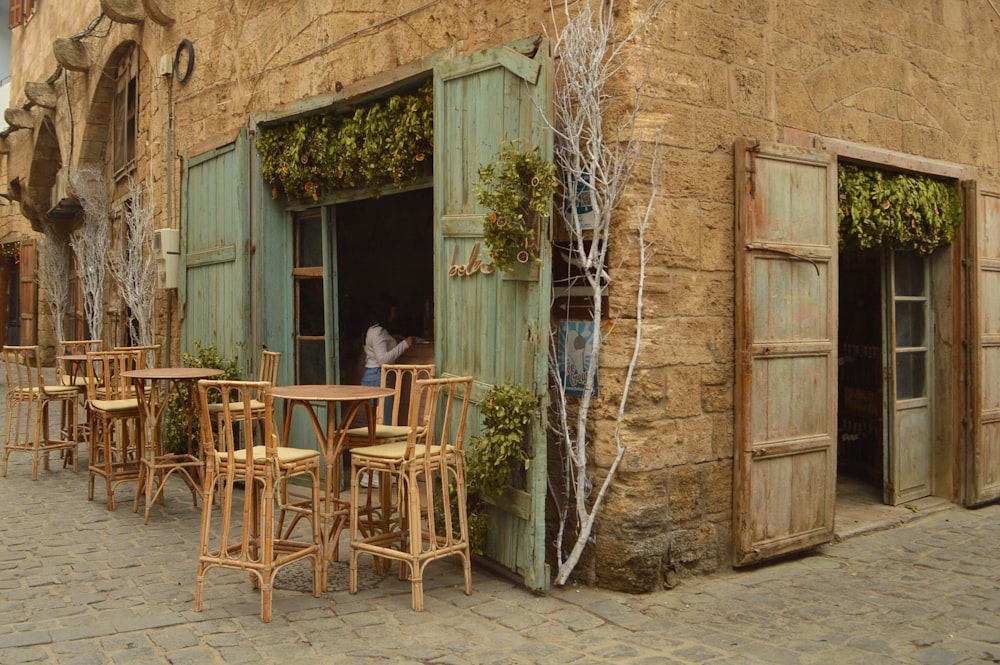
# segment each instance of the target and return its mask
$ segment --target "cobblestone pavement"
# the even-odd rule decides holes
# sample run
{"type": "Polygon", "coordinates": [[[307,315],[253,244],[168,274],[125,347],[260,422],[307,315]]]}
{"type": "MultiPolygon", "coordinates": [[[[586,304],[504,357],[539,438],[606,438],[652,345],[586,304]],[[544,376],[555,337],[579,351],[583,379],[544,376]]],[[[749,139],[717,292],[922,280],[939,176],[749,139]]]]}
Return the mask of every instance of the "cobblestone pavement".
{"type": "Polygon", "coordinates": [[[168,486],[166,505],[154,507],[148,527],[131,509],[133,484],[119,488],[117,510],[108,512],[102,499],[86,500],[86,472],[76,474],[56,463],[32,483],[28,455],[13,454],[8,475],[0,483],[0,665],[40,662],[67,665],[118,663],[153,664],[322,663],[563,664],[849,664],[914,663],[937,665],[1000,662],[1000,505],[971,510],[955,507],[915,520],[902,527],[855,537],[795,558],[749,570],[684,580],[673,590],[634,596],[586,588],[563,588],[536,595],[478,566],[474,570],[474,595],[464,596],[457,559],[431,563],[426,582],[426,612],[412,612],[408,585],[392,576],[376,578],[368,557],[359,594],[346,593],[346,554],[332,567],[330,590],[320,598],[311,597],[306,562],[287,567],[278,580],[270,625],[259,622],[259,594],[251,589],[246,575],[213,570],[207,578],[204,611],[192,611],[199,513],[181,482],[168,486]]]}

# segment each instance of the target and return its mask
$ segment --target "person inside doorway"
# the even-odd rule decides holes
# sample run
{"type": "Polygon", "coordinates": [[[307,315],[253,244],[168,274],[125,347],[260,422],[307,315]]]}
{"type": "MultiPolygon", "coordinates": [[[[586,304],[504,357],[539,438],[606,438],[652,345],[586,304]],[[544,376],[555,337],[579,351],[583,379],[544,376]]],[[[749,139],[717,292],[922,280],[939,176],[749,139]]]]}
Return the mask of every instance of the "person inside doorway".
{"type": "MultiPolygon", "coordinates": [[[[371,304],[370,313],[366,326],[364,347],[365,361],[365,368],[361,383],[366,386],[379,386],[381,382],[381,365],[393,363],[416,342],[413,336],[406,337],[394,336],[391,331],[397,317],[398,307],[396,300],[388,294],[381,294],[371,304]]],[[[384,406],[384,424],[390,424],[393,401],[393,397],[387,397],[384,406]]]]}

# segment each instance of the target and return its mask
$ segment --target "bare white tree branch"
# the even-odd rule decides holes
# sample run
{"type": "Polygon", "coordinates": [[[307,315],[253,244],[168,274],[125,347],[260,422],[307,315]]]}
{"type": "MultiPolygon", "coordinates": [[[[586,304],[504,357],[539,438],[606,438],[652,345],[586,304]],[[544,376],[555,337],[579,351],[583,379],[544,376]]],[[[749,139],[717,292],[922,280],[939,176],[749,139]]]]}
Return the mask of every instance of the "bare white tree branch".
{"type": "Polygon", "coordinates": [[[57,341],[65,339],[64,322],[68,305],[70,260],[69,249],[64,238],[60,237],[51,225],[45,225],[44,234],[38,245],[38,260],[37,277],[54,322],[54,330],[57,341]]]}
{"type": "Polygon", "coordinates": [[[592,497],[594,478],[588,466],[590,412],[602,345],[609,333],[602,328],[602,302],[618,268],[606,270],[611,235],[624,232],[612,226],[612,216],[622,201],[645,141],[636,127],[640,104],[641,80],[634,79],[628,67],[631,46],[639,32],[666,2],[655,0],[623,35],[616,24],[614,0],[564,0],[562,9],[565,22],[553,44],[557,67],[555,102],[555,139],[554,157],[565,181],[564,219],[569,239],[567,262],[580,268],[580,276],[565,287],[583,286],[590,304],[594,333],[584,366],[584,385],[581,398],[571,403],[566,389],[567,359],[558,355],[558,330],[554,330],[550,350],[550,372],[556,392],[549,426],[562,454],[562,478],[550,478],[550,492],[556,502],[559,521],[556,544],[557,568],[555,584],[565,585],[591,537],[596,517],[626,450],[621,440],[621,429],[641,344],[643,295],[647,262],[651,254],[644,237],[657,193],[663,158],[654,150],[648,203],[636,226],[639,252],[635,329],[632,355],[621,394],[614,432],[616,455],[601,484],[596,497],[592,497]],[[621,108],[621,96],[612,96],[613,85],[628,85],[631,89],[628,105],[621,108]],[[580,209],[590,207],[593,219],[586,222],[580,209]]]}
{"type": "Polygon", "coordinates": [[[117,247],[110,253],[108,266],[135,326],[129,325],[132,345],[149,345],[154,343],[155,270],[152,249],[152,235],[155,206],[148,193],[151,189],[130,175],[129,180],[129,195],[123,206],[123,217],[126,223],[127,239],[124,247],[117,247]]]}
{"type": "Polygon", "coordinates": [[[101,171],[93,167],[84,167],[72,173],[69,180],[72,189],[81,202],[84,213],[84,223],[71,234],[70,245],[76,258],[77,268],[83,292],[84,308],[89,330],[89,339],[99,339],[103,338],[104,288],[107,256],[110,244],[109,225],[109,201],[106,181],[101,171]]]}

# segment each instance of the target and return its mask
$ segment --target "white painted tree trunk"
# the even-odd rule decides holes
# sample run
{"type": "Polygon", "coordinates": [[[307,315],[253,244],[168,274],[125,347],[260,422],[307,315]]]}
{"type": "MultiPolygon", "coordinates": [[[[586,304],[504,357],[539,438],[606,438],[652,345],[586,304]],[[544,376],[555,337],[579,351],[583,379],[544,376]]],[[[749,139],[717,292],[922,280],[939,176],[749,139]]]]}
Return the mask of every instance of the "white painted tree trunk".
{"type": "Polygon", "coordinates": [[[123,205],[123,218],[126,224],[127,239],[124,246],[115,247],[109,256],[109,268],[134,325],[134,331],[130,321],[129,330],[132,345],[149,345],[154,343],[155,331],[154,327],[155,283],[156,278],[152,245],[153,222],[155,206],[148,194],[151,188],[129,176],[129,196],[123,205]]]}
{"type": "Polygon", "coordinates": [[[562,452],[562,478],[550,478],[550,491],[558,507],[556,585],[566,584],[592,535],[597,515],[626,451],[620,436],[633,377],[637,365],[643,326],[643,294],[647,264],[651,251],[644,238],[655,200],[662,163],[657,140],[647,141],[637,129],[641,84],[629,69],[629,48],[642,28],[661,9],[665,0],[655,0],[624,35],[616,27],[614,1],[588,0],[568,2],[563,3],[564,24],[553,44],[557,67],[555,101],[555,160],[565,181],[564,222],[569,237],[567,261],[580,268],[580,276],[566,288],[582,286],[590,303],[594,334],[587,355],[583,393],[578,399],[566,393],[567,358],[558,354],[558,329],[554,330],[550,346],[550,374],[556,391],[550,429],[562,452]],[[602,344],[622,313],[612,314],[610,328],[602,318],[602,302],[617,270],[606,265],[611,241],[625,245],[637,243],[639,257],[636,284],[635,329],[631,357],[621,391],[614,431],[615,456],[594,496],[594,472],[587,466],[592,447],[588,427],[602,344]],[[622,219],[611,220],[621,202],[645,143],[652,143],[651,186],[647,203],[633,225],[622,219]],[[613,95],[609,85],[624,84],[631,88],[630,106],[621,110],[622,97],[613,95]],[[586,225],[579,207],[592,206],[592,218],[586,225]]]}
{"type": "Polygon", "coordinates": [[[46,225],[44,235],[38,245],[38,265],[37,274],[40,287],[53,319],[55,335],[57,342],[65,339],[64,321],[68,304],[70,260],[69,249],[65,239],[59,236],[50,225],[46,225]]]}
{"type": "Polygon", "coordinates": [[[103,339],[104,289],[107,257],[110,245],[109,225],[109,200],[106,182],[101,171],[91,167],[84,167],[71,174],[69,181],[74,192],[81,202],[84,213],[84,223],[73,232],[70,239],[70,245],[76,258],[78,274],[83,292],[84,308],[88,326],[90,339],[103,339]]]}

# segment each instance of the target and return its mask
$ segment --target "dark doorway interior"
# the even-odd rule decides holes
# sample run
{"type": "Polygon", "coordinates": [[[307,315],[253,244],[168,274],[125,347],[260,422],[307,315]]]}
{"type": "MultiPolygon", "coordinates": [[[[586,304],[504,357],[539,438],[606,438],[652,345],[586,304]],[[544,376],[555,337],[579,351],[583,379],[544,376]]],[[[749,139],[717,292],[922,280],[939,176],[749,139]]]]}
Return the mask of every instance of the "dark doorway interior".
{"type": "MultiPolygon", "coordinates": [[[[381,293],[391,294],[400,304],[395,334],[418,337],[429,340],[433,338],[433,188],[426,188],[337,205],[335,215],[337,239],[336,281],[338,285],[338,304],[341,371],[342,383],[359,383],[363,369],[363,338],[369,303],[381,293]]],[[[432,345],[426,345],[432,354],[432,345]]]]}
{"type": "Polygon", "coordinates": [[[20,333],[20,307],[19,303],[20,289],[20,273],[18,261],[13,257],[6,257],[2,259],[7,263],[6,302],[6,328],[5,343],[9,345],[17,345],[21,344],[20,333]]]}
{"type": "Polygon", "coordinates": [[[882,368],[883,363],[881,251],[846,249],[840,254],[839,290],[838,477],[847,476],[860,480],[881,490],[884,476],[883,467],[884,414],[882,368]]]}

